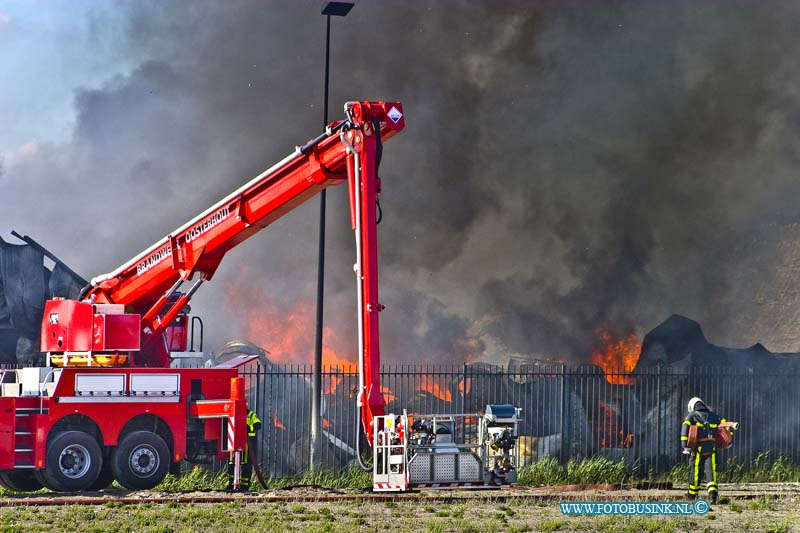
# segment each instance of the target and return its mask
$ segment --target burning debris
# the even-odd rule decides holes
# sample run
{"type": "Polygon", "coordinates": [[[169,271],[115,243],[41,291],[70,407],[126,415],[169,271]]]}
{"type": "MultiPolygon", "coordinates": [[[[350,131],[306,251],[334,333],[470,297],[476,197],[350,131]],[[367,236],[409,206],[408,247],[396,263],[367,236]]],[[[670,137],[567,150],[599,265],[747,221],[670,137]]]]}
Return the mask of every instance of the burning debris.
{"type": "Polygon", "coordinates": [[[593,352],[591,356],[592,363],[600,367],[603,371],[609,383],[618,384],[632,384],[634,379],[626,375],[631,373],[635,369],[641,350],[641,345],[637,340],[636,333],[631,333],[620,339],[616,339],[609,331],[600,329],[597,333],[600,344],[593,352]]]}
{"type": "MultiPolygon", "coordinates": [[[[746,462],[754,450],[761,450],[759,433],[768,434],[767,422],[750,418],[754,409],[780,410],[781,398],[788,397],[791,380],[758,376],[773,367],[792,376],[800,364],[800,354],[771,354],[759,345],[743,350],[723,348],[708,344],[697,322],[674,315],[647,334],[641,345],[633,335],[615,337],[609,333],[598,335],[598,348],[591,355],[596,364],[573,365],[515,357],[506,368],[479,362],[455,366],[384,365],[383,390],[388,412],[428,412],[455,413],[480,411],[491,400],[519,405],[524,412],[519,428],[522,463],[553,455],[561,460],[602,455],[617,461],[621,458],[655,468],[670,468],[680,450],[677,441],[688,395],[705,394],[711,403],[753,428],[754,438],[742,434],[737,445],[726,451],[724,457],[746,462]],[[690,369],[709,366],[718,370],[694,372],[690,369]],[[732,375],[723,377],[723,364],[732,375]]],[[[279,467],[284,473],[298,472],[307,466],[307,414],[308,404],[292,399],[310,396],[310,382],[289,370],[277,366],[269,376],[269,412],[273,412],[271,427],[264,435],[266,449],[291,448],[290,458],[279,467]]],[[[325,372],[324,383],[334,384],[325,388],[323,417],[326,464],[332,468],[353,461],[355,381],[353,367],[342,367],[325,372]]],[[[781,448],[781,442],[773,441],[769,449],[781,448]]]]}

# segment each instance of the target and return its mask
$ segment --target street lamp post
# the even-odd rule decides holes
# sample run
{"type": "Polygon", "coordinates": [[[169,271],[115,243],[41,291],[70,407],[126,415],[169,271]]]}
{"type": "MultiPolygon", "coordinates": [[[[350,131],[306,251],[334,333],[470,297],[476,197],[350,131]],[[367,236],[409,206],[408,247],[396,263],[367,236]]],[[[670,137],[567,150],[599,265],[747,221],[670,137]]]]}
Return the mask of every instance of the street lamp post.
{"type": "MultiPolygon", "coordinates": [[[[310,469],[318,468],[321,458],[320,434],[321,418],[322,386],[322,359],[323,325],[324,269],[325,235],[326,197],[326,192],[323,188],[320,194],[320,218],[318,260],[315,354],[313,369],[312,393],[311,433],[310,438],[310,469]]],[[[355,4],[348,2],[328,1],[323,3],[321,14],[326,17],[325,69],[324,84],[323,128],[327,127],[328,119],[330,40],[331,16],[345,17],[355,4]]]]}

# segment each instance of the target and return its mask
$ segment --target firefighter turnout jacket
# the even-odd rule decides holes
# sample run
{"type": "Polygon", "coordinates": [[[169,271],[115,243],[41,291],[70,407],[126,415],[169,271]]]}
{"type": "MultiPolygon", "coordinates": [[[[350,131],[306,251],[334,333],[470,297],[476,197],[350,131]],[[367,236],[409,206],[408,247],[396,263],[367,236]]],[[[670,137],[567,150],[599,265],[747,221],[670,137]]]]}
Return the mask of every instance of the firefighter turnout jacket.
{"type": "Polygon", "coordinates": [[[697,426],[697,442],[692,451],[705,455],[709,455],[716,450],[715,440],[714,436],[720,424],[724,423],[726,420],[710,410],[701,408],[700,410],[695,410],[689,413],[683,422],[681,434],[681,443],[686,448],[689,438],[689,431],[691,426],[697,426]]]}
{"type": "Polygon", "coordinates": [[[252,438],[256,436],[256,432],[261,431],[262,423],[254,411],[248,410],[246,421],[248,432],[248,437],[252,438]]]}

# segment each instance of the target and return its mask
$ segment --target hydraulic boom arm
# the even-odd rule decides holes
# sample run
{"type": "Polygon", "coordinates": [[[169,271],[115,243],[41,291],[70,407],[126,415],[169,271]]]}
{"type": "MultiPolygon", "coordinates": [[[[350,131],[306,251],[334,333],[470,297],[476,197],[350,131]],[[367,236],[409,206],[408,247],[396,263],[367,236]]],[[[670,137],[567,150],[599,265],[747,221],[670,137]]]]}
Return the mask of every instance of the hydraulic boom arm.
{"type": "MultiPolygon", "coordinates": [[[[97,315],[113,307],[99,304],[124,304],[125,316],[140,315],[138,346],[129,347],[132,365],[169,367],[169,355],[164,338],[164,331],[187,304],[201,283],[212,278],[226,252],[327,187],[348,181],[351,223],[356,235],[357,257],[360,389],[359,400],[362,416],[370,441],[373,416],[382,415],[384,406],[379,380],[378,314],[383,308],[378,299],[376,226],[376,202],[380,187],[377,169],[383,142],[404,128],[402,105],[397,102],[351,102],[345,105],[346,119],[330,123],[326,131],[209,208],[112,272],[95,277],[82,294],[83,302],[49,301],[43,321],[42,350],[51,353],[103,351],[98,346],[97,315]],[[71,332],[58,313],[79,315],[81,306],[94,305],[94,319],[73,320],[71,332]],[[188,292],[177,293],[182,283],[194,280],[188,292]],[[88,334],[78,335],[80,327],[91,329],[88,334]]],[[[106,328],[125,321],[110,314],[103,317],[106,328]]],[[[102,341],[106,352],[111,344],[107,330],[102,341]]]]}

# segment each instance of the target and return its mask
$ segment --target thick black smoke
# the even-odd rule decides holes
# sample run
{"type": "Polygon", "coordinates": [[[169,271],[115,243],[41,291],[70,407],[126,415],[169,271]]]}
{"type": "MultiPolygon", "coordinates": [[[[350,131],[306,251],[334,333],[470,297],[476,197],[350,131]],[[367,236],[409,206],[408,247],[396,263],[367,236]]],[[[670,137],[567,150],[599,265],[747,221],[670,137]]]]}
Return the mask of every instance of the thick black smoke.
{"type": "MultiPolygon", "coordinates": [[[[383,353],[389,361],[457,362],[468,352],[503,362],[506,354],[480,353],[482,344],[468,334],[469,325],[485,316],[499,317],[486,328],[512,352],[584,359],[599,329],[643,333],[674,312],[696,318],[716,343],[749,343],[760,340],[773,349],[796,349],[796,345],[770,346],[769,332],[746,326],[758,322],[759,300],[775,283],[785,225],[799,220],[798,131],[800,127],[798,45],[793,25],[800,11],[795,2],[572,2],[360,2],[346,19],[333,19],[331,119],[339,116],[342,102],[353,99],[400,99],[406,108],[407,130],[386,144],[382,166],[384,221],[380,227],[383,353]]],[[[317,2],[134,3],[115,14],[126,21],[118,44],[143,60],[137,68],[98,87],[77,88],[74,138],[64,146],[29,145],[6,157],[0,225],[33,235],[87,276],[109,271],[320,131],[324,24],[317,2]]],[[[317,204],[314,199],[228,255],[215,279],[198,297],[193,308],[206,316],[211,346],[241,335],[243,318],[237,306],[218,306],[231,284],[251,283],[263,287],[288,309],[296,298],[314,298],[317,204]],[[242,264],[260,275],[241,280],[242,264]]],[[[330,193],[326,320],[354,346],[353,248],[343,189],[330,193]]]]}

